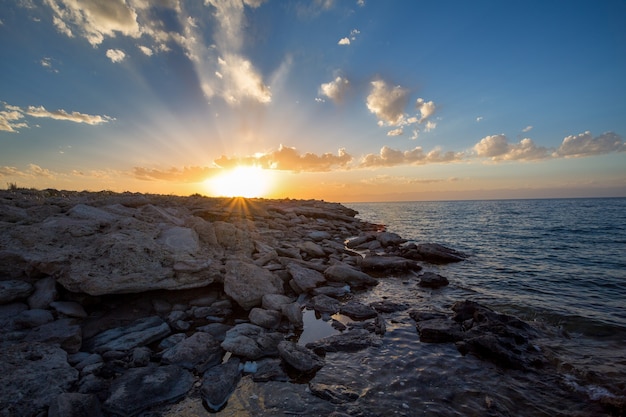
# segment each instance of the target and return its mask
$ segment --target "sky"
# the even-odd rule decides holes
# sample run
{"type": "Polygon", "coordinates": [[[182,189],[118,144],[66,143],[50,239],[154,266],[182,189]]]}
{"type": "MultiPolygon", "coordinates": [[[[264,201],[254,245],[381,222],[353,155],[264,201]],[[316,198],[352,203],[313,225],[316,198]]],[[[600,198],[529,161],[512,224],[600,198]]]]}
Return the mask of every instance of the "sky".
{"type": "Polygon", "coordinates": [[[524,2],[431,0],[0,0],[0,185],[71,190],[105,190],[184,195],[240,195],[248,197],[314,199],[339,202],[626,196],[626,1],[530,0],[524,2]]]}

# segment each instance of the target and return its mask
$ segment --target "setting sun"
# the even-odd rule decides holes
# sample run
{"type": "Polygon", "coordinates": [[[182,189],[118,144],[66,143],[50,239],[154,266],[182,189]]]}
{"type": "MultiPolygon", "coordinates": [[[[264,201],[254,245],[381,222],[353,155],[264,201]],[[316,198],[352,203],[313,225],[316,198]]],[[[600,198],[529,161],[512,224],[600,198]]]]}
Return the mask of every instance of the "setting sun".
{"type": "Polygon", "coordinates": [[[212,195],[226,197],[244,197],[248,198],[261,197],[266,196],[272,187],[272,174],[260,167],[254,166],[239,166],[215,177],[207,179],[205,183],[212,195]]]}

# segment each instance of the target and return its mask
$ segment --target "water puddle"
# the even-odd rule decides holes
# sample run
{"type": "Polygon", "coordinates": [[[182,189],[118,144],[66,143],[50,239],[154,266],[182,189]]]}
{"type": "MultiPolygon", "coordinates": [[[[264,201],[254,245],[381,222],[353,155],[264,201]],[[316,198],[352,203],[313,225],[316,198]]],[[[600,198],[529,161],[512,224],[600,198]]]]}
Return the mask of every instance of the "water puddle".
{"type": "Polygon", "coordinates": [[[305,309],[303,312],[303,330],[298,340],[298,345],[305,345],[308,343],[319,340],[323,338],[341,333],[341,331],[337,329],[344,326],[353,321],[348,317],[338,313],[331,316],[329,320],[324,320],[320,314],[311,309],[305,309]]]}

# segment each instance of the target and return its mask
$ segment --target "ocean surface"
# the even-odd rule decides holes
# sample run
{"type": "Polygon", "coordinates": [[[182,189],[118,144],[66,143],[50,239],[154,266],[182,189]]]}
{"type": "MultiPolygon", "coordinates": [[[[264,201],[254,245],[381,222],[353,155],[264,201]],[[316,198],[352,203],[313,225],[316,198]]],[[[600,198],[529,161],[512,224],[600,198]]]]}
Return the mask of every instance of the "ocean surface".
{"type": "MultiPolygon", "coordinates": [[[[386,226],[387,230],[417,243],[436,242],[468,254],[468,260],[459,263],[428,268],[450,279],[450,285],[441,291],[421,292],[407,288],[407,281],[384,280],[366,297],[371,300],[386,298],[416,301],[434,310],[447,311],[454,302],[466,299],[477,301],[500,312],[515,315],[544,330],[547,336],[538,343],[554,355],[556,373],[550,378],[502,372],[479,371],[446,348],[422,347],[422,353],[437,352],[434,358],[445,369],[443,388],[466,405],[460,408],[451,404],[438,410],[434,402],[430,411],[447,415],[482,414],[486,402],[492,401],[504,407],[496,415],[596,415],[600,412],[592,404],[607,400],[619,403],[626,395],[626,198],[604,199],[563,199],[366,203],[348,203],[344,204],[358,211],[361,219],[386,226]],[[478,394],[475,409],[467,396],[479,388],[492,393],[489,398],[478,394]],[[454,387],[456,383],[473,385],[474,388],[454,387]]],[[[398,322],[386,337],[394,354],[411,356],[415,346],[414,327],[398,322]]],[[[427,372],[428,364],[419,361],[414,364],[420,372],[427,372]]],[[[421,397],[414,393],[406,398],[421,397]]],[[[394,384],[393,377],[386,384],[394,384]]]]}

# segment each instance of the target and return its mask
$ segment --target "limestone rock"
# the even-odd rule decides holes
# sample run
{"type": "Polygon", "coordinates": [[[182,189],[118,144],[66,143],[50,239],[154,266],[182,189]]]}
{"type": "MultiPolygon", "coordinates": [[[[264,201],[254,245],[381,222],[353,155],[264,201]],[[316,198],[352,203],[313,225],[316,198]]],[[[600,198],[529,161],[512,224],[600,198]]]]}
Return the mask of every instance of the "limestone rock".
{"type": "Polygon", "coordinates": [[[62,393],[57,397],[48,410],[48,417],[82,417],[86,416],[95,417],[101,417],[103,416],[100,404],[96,396],[92,394],[72,393],[62,393]]]}
{"type": "Polygon", "coordinates": [[[261,305],[262,297],[266,294],[283,294],[283,284],[282,280],[270,272],[252,263],[239,260],[231,260],[226,263],[226,274],[224,278],[224,292],[244,309],[248,310],[257,305],[261,305]]]}
{"type": "Polygon", "coordinates": [[[316,258],[322,258],[326,256],[326,254],[321,246],[311,241],[304,241],[298,246],[302,252],[306,253],[309,257],[316,258]]]}
{"type": "Polygon", "coordinates": [[[293,262],[287,265],[287,269],[298,287],[304,292],[308,292],[314,288],[326,282],[323,274],[315,270],[307,268],[297,263],[293,262]]]}
{"type": "Polygon", "coordinates": [[[309,307],[320,313],[325,313],[330,315],[335,314],[339,311],[340,305],[339,301],[333,298],[323,294],[321,294],[312,298],[309,303],[309,307]]]}
{"type": "Polygon", "coordinates": [[[180,367],[173,365],[166,366],[134,368],[130,369],[116,379],[111,383],[110,394],[103,405],[106,412],[125,417],[131,417],[152,406],[165,403],[173,402],[183,397],[193,386],[194,378],[190,372],[180,367]]]}
{"type": "Polygon", "coordinates": [[[17,300],[21,300],[26,298],[31,294],[33,290],[33,286],[27,282],[19,280],[8,280],[4,281],[0,281],[0,305],[7,304],[17,300]]]}
{"type": "Polygon", "coordinates": [[[407,271],[417,271],[421,270],[421,266],[415,261],[398,256],[367,255],[361,262],[360,266],[363,271],[377,271],[381,272],[392,271],[398,272],[407,271]]]}
{"type": "Polygon", "coordinates": [[[350,267],[350,266],[343,264],[336,264],[329,267],[324,271],[324,275],[328,281],[347,283],[353,286],[358,287],[371,286],[376,285],[378,281],[365,273],[350,267]]]}
{"type": "Polygon", "coordinates": [[[39,326],[53,321],[54,317],[50,311],[41,309],[33,309],[24,311],[17,315],[14,319],[14,323],[18,326],[24,328],[31,328],[39,326]]]}
{"type": "Polygon", "coordinates": [[[211,367],[220,363],[223,353],[219,342],[214,339],[210,334],[202,332],[197,332],[189,337],[181,341],[174,346],[166,350],[162,355],[162,359],[164,363],[177,365],[190,370],[195,370],[202,372],[211,367]]]}
{"type": "Polygon", "coordinates": [[[240,364],[238,359],[232,359],[223,364],[215,366],[204,373],[201,388],[201,397],[206,406],[213,411],[218,411],[223,407],[234,390],[241,377],[240,364]]]}
{"type": "Polygon", "coordinates": [[[250,322],[256,325],[263,327],[267,329],[273,329],[277,328],[280,323],[282,316],[280,312],[273,310],[268,310],[256,307],[250,310],[249,317],[250,322]]]}
{"type": "Polygon", "coordinates": [[[234,327],[226,332],[225,338],[221,345],[223,349],[243,358],[254,360],[266,356],[272,356],[278,354],[277,347],[278,343],[284,339],[284,335],[280,333],[269,332],[261,327],[250,323],[242,323],[234,327]]]}
{"type": "Polygon", "coordinates": [[[449,282],[447,278],[432,272],[426,272],[419,276],[420,279],[419,286],[424,287],[436,289],[444,286],[448,286],[449,282]]]}
{"type": "Polygon", "coordinates": [[[262,307],[265,309],[272,310],[281,311],[283,305],[288,304],[293,302],[292,298],[282,294],[267,294],[262,297],[262,307]]]}
{"type": "Polygon", "coordinates": [[[362,320],[377,317],[377,312],[371,307],[361,303],[354,301],[349,301],[341,306],[339,310],[341,314],[343,314],[353,319],[358,320],[362,320]]]}
{"type": "Polygon", "coordinates": [[[39,326],[28,332],[26,340],[34,342],[38,342],[54,344],[58,345],[69,353],[73,353],[78,352],[82,345],[82,328],[76,323],[74,319],[60,319],[39,326]]]}
{"type": "Polygon", "coordinates": [[[324,360],[308,348],[289,341],[283,341],[278,344],[278,349],[280,356],[284,361],[297,370],[306,373],[311,373],[315,372],[324,366],[324,360]]]}
{"type": "Polygon", "coordinates": [[[364,329],[355,329],[336,335],[330,336],[314,342],[307,343],[306,347],[313,350],[314,352],[324,354],[328,352],[355,352],[371,346],[378,346],[382,345],[381,339],[375,335],[364,329]]]}
{"type": "Polygon", "coordinates": [[[40,280],[35,283],[35,289],[33,294],[28,299],[28,304],[31,309],[47,309],[51,303],[57,298],[58,294],[56,288],[56,280],[52,277],[48,277],[40,280]]]}
{"type": "Polygon", "coordinates": [[[87,314],[81,304],[75,302],[63,301],[55,301],[51,303],[50,302],[50,306],[59,313],[66,316],[70,317],[81,318],[86,318],[87,314]]]}
{"type": "Polygon", "coordinates": [[[129,325],[105,331],[86,341],[84,348],[88,351],[100,353],[113,350],[123,351],[127,351],[139,346],[143,346],[165,337],[170,334],[171,331],[168,325],[160,318],[155,316],[137,320],[129,325]]]}

